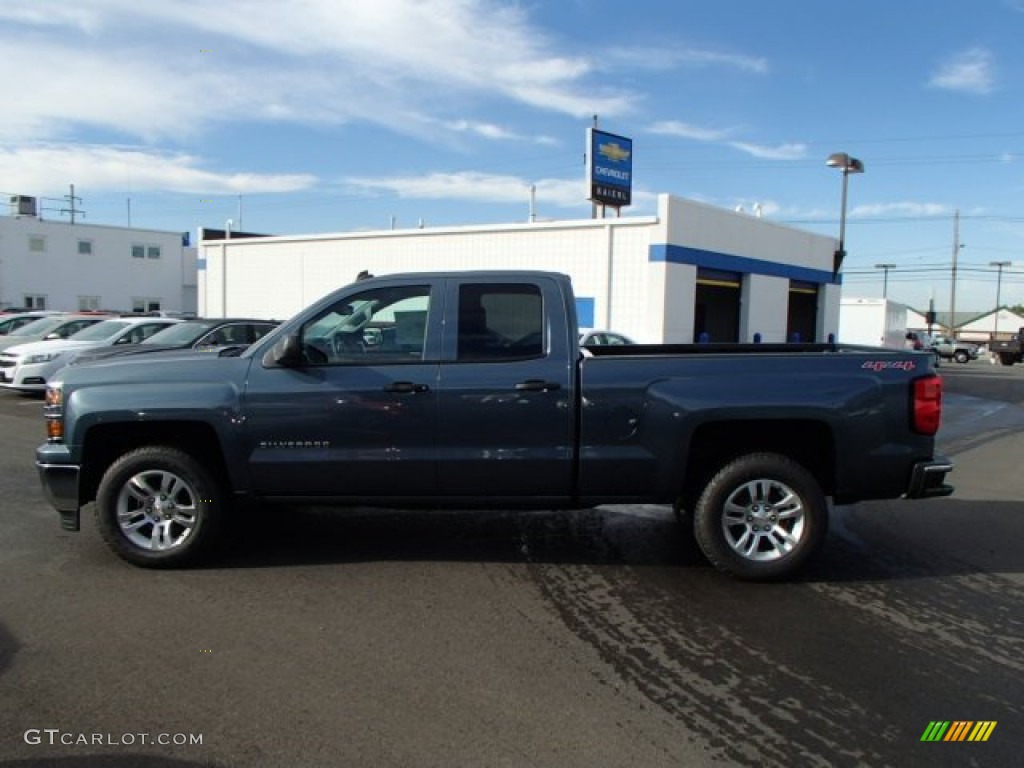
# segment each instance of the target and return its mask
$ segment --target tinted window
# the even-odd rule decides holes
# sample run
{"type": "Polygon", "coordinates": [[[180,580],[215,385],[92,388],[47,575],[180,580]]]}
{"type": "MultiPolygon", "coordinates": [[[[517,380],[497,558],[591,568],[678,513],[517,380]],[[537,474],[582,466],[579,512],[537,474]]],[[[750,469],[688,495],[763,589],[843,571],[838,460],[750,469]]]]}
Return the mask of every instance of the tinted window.
{"type": "Polygon", "coordinates": [[[458,360],[463,361],[496,361],[536,357],[543,355],[543,304],[539,287],[531,284],[469,284],[460,286],[458,316],[458,360]]]}

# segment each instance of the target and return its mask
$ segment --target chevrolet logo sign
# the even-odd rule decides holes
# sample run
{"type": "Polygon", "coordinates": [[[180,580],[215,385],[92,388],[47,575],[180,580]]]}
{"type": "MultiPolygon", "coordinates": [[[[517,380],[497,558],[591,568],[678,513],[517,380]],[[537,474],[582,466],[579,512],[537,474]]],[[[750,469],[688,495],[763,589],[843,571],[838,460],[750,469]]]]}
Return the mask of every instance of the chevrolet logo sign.
{"type": "Polygon", "coordinates": [[[627,160],[632,153],[616,143],[609,142],[609,143],[600,144],[598,147],[599,154],[605,157],[612,162],[621,162],[627,160]]]}

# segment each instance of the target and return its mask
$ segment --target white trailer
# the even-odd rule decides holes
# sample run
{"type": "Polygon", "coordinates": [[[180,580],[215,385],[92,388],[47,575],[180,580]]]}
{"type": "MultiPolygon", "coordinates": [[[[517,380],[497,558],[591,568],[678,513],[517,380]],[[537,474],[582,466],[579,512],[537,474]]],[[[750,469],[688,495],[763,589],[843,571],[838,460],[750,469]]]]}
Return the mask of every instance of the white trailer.
{"type": "Polygon", "coordinates": [[[839,329],[839,342],[843,343],[892,348],[903,348],[905,344],[907,325],[908,306],[883,298],[842,298],[840,304],[839,329]]]}

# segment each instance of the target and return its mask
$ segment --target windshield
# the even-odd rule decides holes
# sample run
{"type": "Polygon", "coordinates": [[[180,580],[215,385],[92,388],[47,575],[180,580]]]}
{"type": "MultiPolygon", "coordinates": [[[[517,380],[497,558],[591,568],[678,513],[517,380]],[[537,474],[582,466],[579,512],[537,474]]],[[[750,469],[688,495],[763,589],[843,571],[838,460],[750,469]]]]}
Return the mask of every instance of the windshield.
{"type": "Polygon", "coordinates": [[[130,326],[130,322],[122,320],[106,320],[90,326],[71,335],[68,340],[79,341],[100,341],[109,339],[113,337],[121,331],[130,326]]]}
{"type": "Polygon", "coordinates": [[[32,336],[45,335],[52,329],[65,322],[65,318],[58,316],[54,317],[46,317],[35,320],[11,332],[8,336],[32,336]]]}
{"type": "Polygon", "coordinates": [[[216,325],[217,321],[204,322],[200,321],[189,321],[173,325],[154,334],[141,342],[142,344],[157,345],[163,345],[186,346],[191,344],[216,325]]]}

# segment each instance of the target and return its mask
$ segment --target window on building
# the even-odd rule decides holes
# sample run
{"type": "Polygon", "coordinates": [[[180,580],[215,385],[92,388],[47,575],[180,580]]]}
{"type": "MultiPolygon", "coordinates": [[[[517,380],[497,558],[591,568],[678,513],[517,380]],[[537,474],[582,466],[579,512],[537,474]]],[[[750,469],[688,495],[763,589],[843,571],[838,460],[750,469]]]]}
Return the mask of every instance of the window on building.
{"type": "Polygon", "coordinates": [[[44,236],[32,235],[29,238],[29,251],[33,253],[42,253],[46,251],[46,240],[44,236]]]}
{"type": "Polygon", "coordinates": [[[159,259],[161,256],[161,247],[157,245],[151,245],[147,247],[146,252],[147,258],[154,259],[159,259]]]}
{"type": "Polygon", "coordinates": [[[26,294],[24,297],[24,306],[29,309],[46,309],[46,297],[43,295],[34,295],[26,294]]]}
{"type": "Polygon", "coordinates": [[[78,309],[81,311],[94,311],[100,309],[100,300],[98,296],[78,296],[78,309]]]}
{"type": "Polygon", "coordinates": [[[81,255],[91,255],[93,252],[93,244],[91,240],[79,240],[77,244],[78,254],[81,255]]]}
{"type": "Polygon", "coordinates": [[[154,298],[133,298],[132,303],[132,312],[141,314],[161,311],[161,300],[154,298]]]}
{"type": "Polygon", "coordinates": [[[141,245],[132,245],[131,250],[131,254],[133,258],[145,258],[145,246],[141,245]]]}

